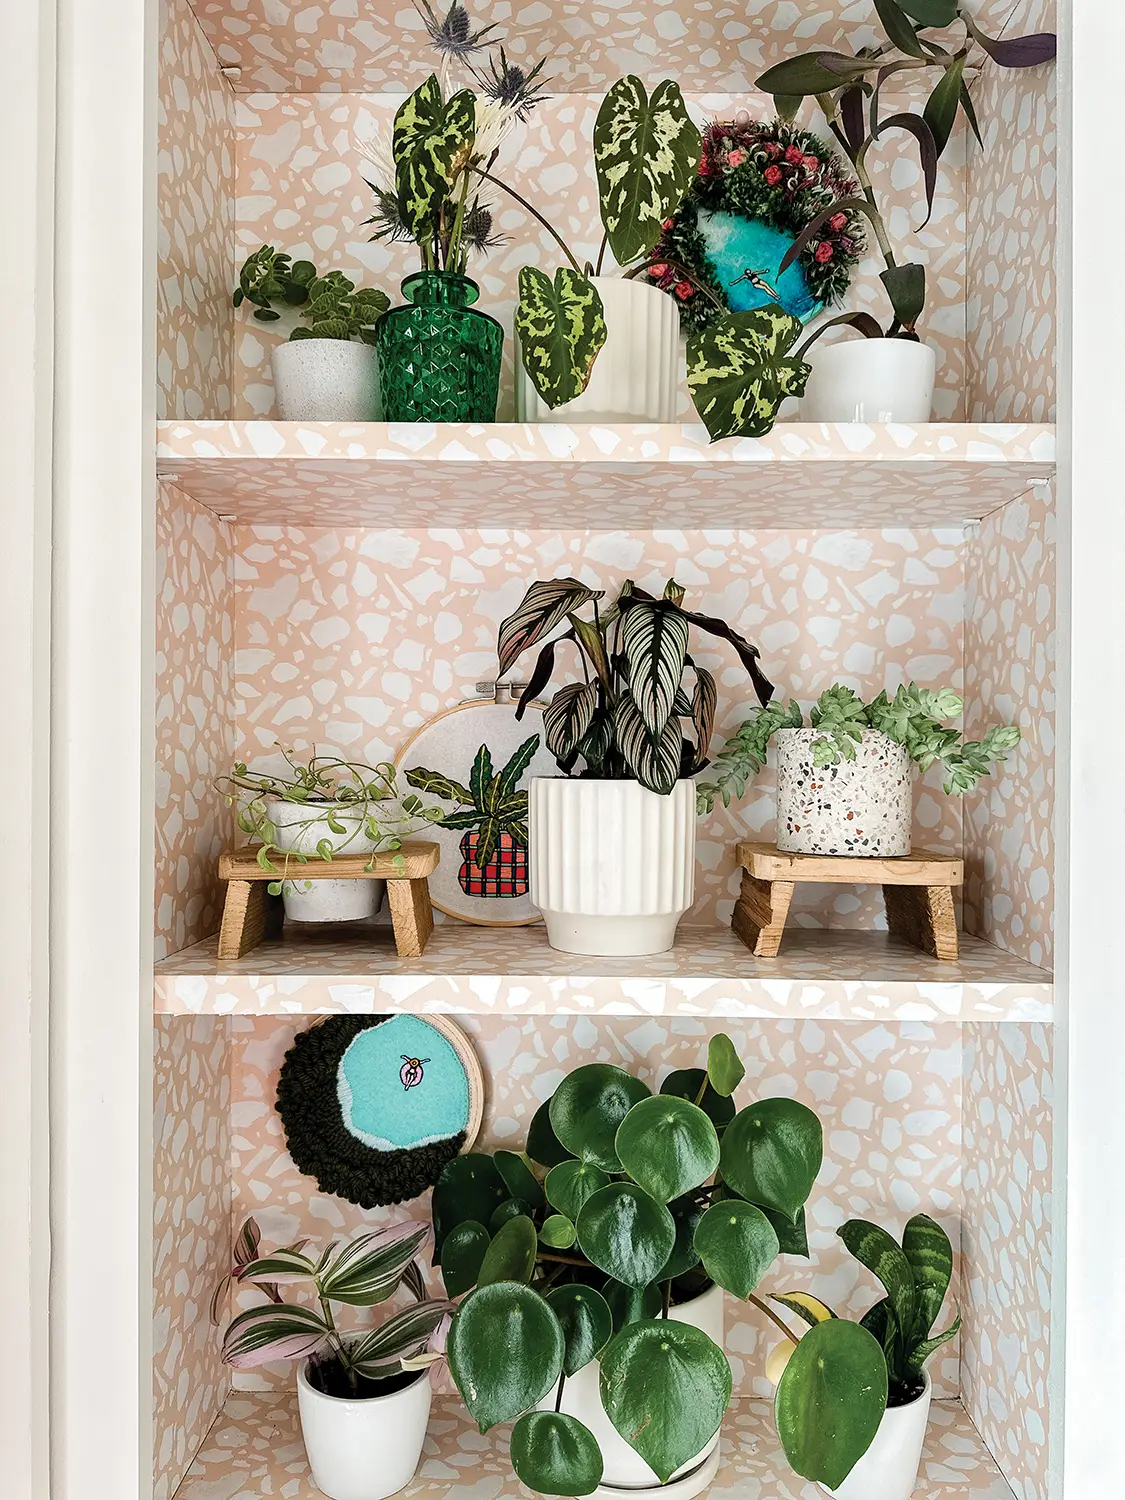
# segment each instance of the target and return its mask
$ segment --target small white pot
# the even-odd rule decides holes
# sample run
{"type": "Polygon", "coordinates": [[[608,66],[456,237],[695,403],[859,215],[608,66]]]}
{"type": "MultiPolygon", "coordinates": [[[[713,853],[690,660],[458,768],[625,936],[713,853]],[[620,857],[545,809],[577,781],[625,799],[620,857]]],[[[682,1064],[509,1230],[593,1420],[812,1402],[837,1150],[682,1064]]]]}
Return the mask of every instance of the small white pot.
{"type": "Polygon", "coordinates": [[[679,376],[679,317],[675,299],[648,283],[616,277],[591,277],[602,299],[607,330],[606,341],[596,358],[587,388],[579,397],[552,410],[541,399],[518,356],[516,367],[516,408],[518,421],[541,423],[667,423],[675,421],[679,376]]]}
{"type": "Polygon", "coordinates": [[[376,349],[361,342],[333,339],[309,338],[277,344],[270,355],[279,417],[285,421],[373,422],[379,420],[381,412],[376,349]]]}
{"type": "MultiPolygon", "coordinates": [[[[664,1487],[652,1469],[618,1433],[603,1408],[600,1392],[600,1366],[595,1359],[564,1381],[561,1412],[576,1417],[593,1433],[604,1459],[603,1482],[593,1494],[601,1500],[610,1500],[628,1492],[658,1492],[662,1500],[691,1500],[708,1486],[717,1470],[720,1433],[716,1434],[707,1447],[676,1471],[664,1487]]],[[[722,1289],[714,1285],[696,1299],[669,1311],[669,1320],[700,1328],[722,1349],[724,1337],[724,1305],[722,1289]]],[[[554,1410],[555,1394],[554,1390],[539,1404],[539,1410],[554,1410]]]]}
{"type": "Polygon", "coordinates": [[[898,338],[847,338],[831,344],[819,342],[809,350],[807,361],[812,368],[801,407],[802,421],[880,423],[927,423],[931,416],[936,360],[934,350],[924,343],[898,338]]]}
{"type": "Polygon", "coordinates": [[[842,1484],[834,1490],[820,1485],[822,1491],[838,1500],[908,1500],[916,1485],[930,1409],[932,1390],[930,1379],[926,1374],[924,1391],[909,1405],[889,1409],[885,1412],[872,1444],[842,1484]]]}
{"type": "Polygon", "coordinates": [[[912,822],[912,764],[907,750],[877,730],[865,729],[853,760],[841,760],[837,766],[816,767],[813,762],[813,743],[822,733],[813,728],[780,729],[775,736],[777,760],[777,846],[781,851],[818,855],[898,857],[910,854],[912,822]]]}
{"type": "MultiPolygon", "coordinates": [[[[293,861],[282,891],[286,919],[298,922],[334,922],[370,919],[379,910],[385,890],[385,881],[372,879],[322,879],[307,881],[301,877],[305,867],[293,861]]],[[[278,847],[283,850],[300,850],[320,867],[317,846],[326,839],[335,853],[366,856],[375,851],[376,843],[364,831],[365,816],[359,810],[345,806],[334,808],[333,817],[346,831],[337,835],[330,828],[326,817],[308,821],[316,805],[277,801],[270,804],[269,815],[276,829],[278,847]]]]}
{"type": "Polygon", "coordinates": [[[600,956],[636,956],[667,951],[673,945],[677,924],[694,899],[696,829],[695,786],[690,780],[679,781],[668,796],[659,795],[632,781],[533,777],[530,782],[529,869],[531,902],[543,913],[550,945],[563,952],[600,956]]]}
{"type": "Polygon", "coordinates": [[[324,1395],[308,1382],[306,1360],[298,1370],[298,1404],[302,1433],[314,1484],[331,1500],[385,1500],[408,1485],[416,1472],[425,1438],[433,1393],[428,1372],[423,1370],[410,1385],[389,1395],[353,1400],[324,1395]]]}

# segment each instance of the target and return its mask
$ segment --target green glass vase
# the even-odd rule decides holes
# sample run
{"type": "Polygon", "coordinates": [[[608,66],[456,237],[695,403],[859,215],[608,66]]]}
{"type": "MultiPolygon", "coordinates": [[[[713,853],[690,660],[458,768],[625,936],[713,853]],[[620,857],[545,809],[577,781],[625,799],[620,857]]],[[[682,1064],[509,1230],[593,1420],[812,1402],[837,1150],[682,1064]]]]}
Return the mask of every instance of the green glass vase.
{"type": "Polygon", "coordinates": [[[504,333],[500,322],[471,306],[479,296],[479,287],[469,278],[442,271],[422,271],[407,278],[400,287],[406,303],[385,313],[377,327],[377,349],[384,420],[390,422],[490,422],[495,420],[504,333]]]}

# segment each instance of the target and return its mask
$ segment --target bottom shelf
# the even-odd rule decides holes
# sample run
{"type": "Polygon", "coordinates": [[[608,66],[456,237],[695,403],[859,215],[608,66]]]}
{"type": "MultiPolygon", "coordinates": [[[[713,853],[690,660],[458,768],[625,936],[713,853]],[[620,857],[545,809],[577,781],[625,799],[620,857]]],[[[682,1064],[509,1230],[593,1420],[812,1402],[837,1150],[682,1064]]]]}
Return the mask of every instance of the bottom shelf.
{"type": "MultiPolygon", "coordinates": [[[[175,1500],[251,1500],[283,1496],[287,1500],[323,1500],[310,1477],[298,1426],[295,1393],[282,1396],[232,1393],[175,1496],[175,1500]]],[[[408,1500],[441,1500],[454,1495],[482,1500],[507,1500],[531,1495],[513,1476],[508,1459],[508,1427],[500,1427],[482,1438],[457,1396],[435,1398],[423,1459],[413,1483],[400,1493],[408,1500]]],[[[824,1500],[819,1486],[793,1476],[779,1451],[769,1401],[735,1401],[724,1424],[721,1466],[708,1494],[755,1500],[824,1500]]],[[[959,1402],[934,1402],[920,1478],[912,1500],[1012,1500],[1012,1493],[959,1402]]]]}

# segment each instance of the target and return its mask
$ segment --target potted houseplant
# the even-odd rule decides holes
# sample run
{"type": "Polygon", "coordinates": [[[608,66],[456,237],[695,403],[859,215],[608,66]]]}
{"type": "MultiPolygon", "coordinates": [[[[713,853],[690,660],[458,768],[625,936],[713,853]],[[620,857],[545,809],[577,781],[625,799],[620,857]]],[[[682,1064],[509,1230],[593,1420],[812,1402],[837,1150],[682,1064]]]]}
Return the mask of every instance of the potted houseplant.
{"type": "Polygon", "coordinates": [[[959,731],[947,725],[962,714],[963,702],[953,691],[920,689],[914,684],[900,686],[892,699],[884,690],[868,704],[842,683],[825,690],[810,712],[808,728],[797,703],[767,703],[742,724],[715,759],[716,780],[697,786],[699,811],[710,811],[718,795],[728,807],[732,796],[741,796],[750,777],[764,766],[768,742],[776,736],[778,767],[777,845],[780,850],[805,854],[890,857],[910,854],[912,822],[912,766],[925,771],[936,762],[943,767],[947,794],[969,792],[1021,740],[1015,725],[994,726],[978,741],[963,742],[959,731]]]}
{"type": "Polygon", "coordinates": [[[723,1350],[723,1289],[775,1315],[754,1291],[778,1253],[807,1254],[803,1207],[822,1163],[822,1130],[815,1113],[791,1099],[766,1099],[737,1110],[731,1097],[745,1072],[729,1038],[719,1034],[710,1041],[706,1067],[671,1072],[655,1096],[640,1079],[613,1065],[591,1064],[570,1072],[532,1121],[525,1154],[466,1155],[448,1164],[433,1193],[435,1248],[448,1296],[462,1298],[449,1331],[447,1351],[454,1380],[482,1432],[512,1420],[511,1458],[518,1477],[534,1491],[569,1496],[659,1492],[670,1500],[686,1500],[704,1490],[718,1467],[718,1432],[731,1392],[731,1371],[723,1350]]]}
{"type": "Polygon", "coordinates": [[[925,182],[927,217],[932,208],[938,166],[960,110],[983,145],[964,73],[975,44],[1001,67],[1030,68],[1053,60],[1057,46],[1054,33],[996,39],[983,32],[962,0],[879,0],[877,11],[888,40],[850,54],[826,48],[781,61],[757,78],[757,86],[774,96],[779,112],[791,119],[804,98],[815,97],[838,144],[853,165],[861,194],[832,201],[804,228],[782,262],[783,271],[843,212],[864,213],[872,226],[885,267],[881,274],[892,315],[886,330],[868,313],[852,312],[826,320],[796,352],[799,360],[826,329],[845,323],[866,337],[842,341],[818,348],[801,412],[810,421],[929,421],[936,359],[918,332],[926,297],[925,266],[898,259],[866,166],[868,155],[890,131],[907,131],[917,142],[925,182]],[[934,70],[941,73],[920,114],[909,111],[883,115],[879,94],[888,80],[934,70]]]}
{"type": "Polygon", "coordinates": [[[261,1253],[256,1225],[245,1226],[239,1235],[237,1263],[231,1281],[263,1290],[266,1302],[237,1314],[227,1327],[221,1351],[225,1363],[242,1370],[273,1361],[298,1359],[297,1386],[301,1428],[315,1484],[331,1500],[383,1500],[408,1485],[418,1466],[432,1398],[427,1366],[435,1356],[426,1352],[452,1305],[442,1300],[427,1300],[415,1258],[429,1232],[429,1226],[410,1222],[371,1231],[327,1247],[319,1256],[308,1252],[306,1242],[261,1253]],[[381,1324],[344,1331],[338,1325],[339,1308],[370,1308],[390,1299],[403,1284],[416,1300],[381,1324]],[[285,1301],[280,1287],[305,1286],[314,1294],[312,1302],[285,1301]]]}
{"type": "Polygon", "coordinates": [[[394,767],[386,763],[372,767],[331,755],[313,755],[302,759],[283,747],[283,771],[252,770],[241,761],[217,785],[230,805],[237,805],[237,827],[257,842],[257,864],[278,876],[268,887],[270,894],[283,896],[286,918],[300,922],[356,921],[376,915],[386,884],[376,879],[299,879],[299,869],[313,859],[330,862],[335,855],[369,855],[399,848],[407,835],[442,818],[441,808],[425,807],[416,795],[397,798],[394,767]]]}
{"type": "Polygon", "coordinates": [[[576,648],[585,680],[561,687],[543,713],[546,742],[563,775],[531,778],[529,796],[530,899],[543,913],[550,945],[565,952],[605,955],[636,955],[664,951],[672,946],[678,921],[694,900],[695,792],[689,778],[706,765],[717,699],[715,679],[687,653],[692,625],[733,645],[763,705],[774,691],[758,667],[759,650],[718,619],[683,609],[684,589],[670,581],[660,600],[627,581],[612,606],[598,606],[605,593],[567,577],[533,582],[518,609],[501,623],[498,640],[499,678],[504,678],[527,649],[544,642],[516,711],[518,717],[549,683],[560,645],[576,648]],[[690,695],[682,683],[688,670],[693,678],[690,695]],[[578,612],[591,605],[592,619],[578,612]]]}
{"type": "Polygon", "coordinates": [[[778,1293],[772,1298],[807,1325],[799,1340],[793,1334],[770,1355],[769,1372],[777,1384],[774,1416],[787,1461],[800,1476],[816,1481],[838,1500],[910,1500],[917,1478],[933,1392],[925,1362],[959,1330],[959,1316],[942,1333],[933,1333],[952,1275],[953,1258],[949,1237],[933,1219],[920,1213],[909,1220],[900,1243],[879,1226],[852,1219],[837,1231],[849,1251],[880,1280],[886,1294],[857,1323],[839,1317],[808,1293],[778,1293]]]}
{"type": "Polygon", "coordinates": [[[292,261],[288,255],[264,245],[245,259],[233,299],[236,308],[246,302],[254,306],[254,319],[265,324],[281,319],[277,307],[296,309],[301,320],[286,341],[273,347],[271,359],[278,409],[282,421],[376,422],[380,415],[377,363],[374,346],[377,323],[391,303],[385,293],[375,288],[359,288],[339,270],[319,275],[312,261],[292,261]]]}

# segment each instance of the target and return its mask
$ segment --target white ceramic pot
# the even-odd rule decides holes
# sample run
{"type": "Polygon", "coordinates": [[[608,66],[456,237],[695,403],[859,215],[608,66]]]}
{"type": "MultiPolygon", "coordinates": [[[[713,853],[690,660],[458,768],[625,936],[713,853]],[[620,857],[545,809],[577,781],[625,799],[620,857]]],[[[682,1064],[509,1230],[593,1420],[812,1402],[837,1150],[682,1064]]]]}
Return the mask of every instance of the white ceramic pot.
{"type": "Polygon", "coordinates": [[[389,1395],[353,1400],[324,1395],[308,1382],[306,1360],[298,1370],[298,1404],[302,1433],[314,1483],[331,1500],[385,1500],[408,1485],[416,1472],[426,1433],[433,1391],[427,1370],[404,1388],[389,1395]]]}
{"type": "Polygon", "coordinates": [[[308,338],[279,344],[272,351],[271,360],[279,418],[285,421],[371,422],[379,420],[381,412],[376,349],[361,342],[334,339],[308,338]]]}
{"type": "Polygon", "coordinates": [[[819,855],[896,857],[910,854],[912,813],[911,761],[907,750],[877,730],[865,729],[853,760],[841,760],[837,766],[816,767],[813,762],[813,744],[821,732],[811,728],[779,730],[775,737],[777,761],[777,845],[781,851],[819,855]]]}
{"type": "Polygon", "coordinates": [[[930,421],[936,362],[934,350],[926,344],[899,338],[846,338],[830,344],[820,341],[810,349],[806,361],[812,366],[800,412],[803,421],[879,423],[925,423],[930,421]]]}
{"type": "Polygon", "coordinates": [[[649,283],[617,277],[592,277],[602,299],[607,330],[607,340],[597,355],[587,388],[579,397],[552,410],[541,399],[519,358],[516,367],[516,408],[518,421],[541,423],[667,423],[675,421],[679,376],[680,335],[678,310],[674,299],[649,283]]]}
{"type": "Polygon", "coordinates": [[[926,1374],[924,1391],[910,1405],[887,1409],[871,1446],[855,1466],[843,1484],[833,1490],[820,1486],[823,1491],[839,1500],[908,1500],[916,1485],[930,1409],[932,1390],[930,1379],[926,1374]]]}
{"type": "MultiPolygon", "coordinates": [[[[369,919],[375,915],[383,899],[386,882],[372,879],[320,879],[308,882],[302,879],[303,866],[293,862],[282,892],[286,919],[299,922],[337,922],[369,919]]],[[[300,850],[318,863],[317,845],[326,839],[333,850],[346,855],[370,855],[377,845],[363,830],[364,815],[354,808],[336,807],[332,817],[346,829],[343,834],[333,833],[326,818],[310,818],[314,805],[277,801],[270,804],[269,815],[276,829],[278,847],[283,850],[300,850]]]]}
{"type": "Polygon", "coordinates": [[[673,945],[677,923],[694,898],[696,829],[695,786],[690,780],[679,781],[669,795],[661,796],[632,781],[533,777],[530,783],[529,865],[531,902],[543,913],[550,945],[563,952],[600,956],[636,956],[667,951],[673,945]]]}
{"type": "MultiPolygon", "coordinates": [[[[603,1481],[593,1495],[608,1500],[632,1492],[658,1492],[661,1500],[690,1500],[709,1486],[718,1466],[720,1436],[719,1432],[703,1450],[674,1473],[666,1486],[661,1486],[653,1470],[616,1431],[602,1405],[600,1391],[600,1367],[595,1359],[564,1381],[561,1411],[579,1419],[596,1437],[604,1459],[603,1481]]],[[[722,1349],[724,1337],[724,1305],[722,1289],[714,1285],[696,1299],[669,1311],[669,1319],[700,1328],[722,1349]]],[[[555,1394],[553,1390],[540,1404],[540,1410],[554,1410],[555,1394]]]]}

